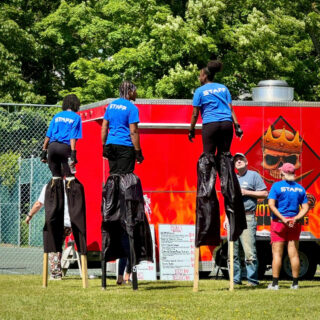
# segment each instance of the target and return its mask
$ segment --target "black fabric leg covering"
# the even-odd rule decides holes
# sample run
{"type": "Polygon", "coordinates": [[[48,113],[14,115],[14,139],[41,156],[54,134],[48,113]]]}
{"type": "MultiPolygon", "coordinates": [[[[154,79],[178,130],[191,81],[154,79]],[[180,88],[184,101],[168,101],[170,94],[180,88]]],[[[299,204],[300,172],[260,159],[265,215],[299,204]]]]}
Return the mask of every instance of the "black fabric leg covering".
{"type": "Polygon", "coordinates": [[[71,222],[72,230],[77,247],[78,252],[79,252],[83,255],[87,254],[86,229],[86,211],[84,190],[83,185],[77,179],[73,179],[66,182],[66,192],[70,217],[71,222]]]}
{"type": "Polygon", "coordinates": [[[293,278],[293,282],[292,285],[298,285],[298,278],[293,278]]]}
{"type": "Polygon", "coordinates": [[[121,222],[125,219],[122,215],[124,210],[120,210],[120,206],[123,208],[124,204],[120,205],[120,201],[124,202],[124,198],[121,199],[119,186],[120,182],[120,175],[112,175],[109,176],[105,185],[104,186],[102,194],[102,203],[101,207],[102,213],[102,217],[103,221],[101,226],[102,236],[102,253],[106,262],[110,261],[115,260],[122,257],[126,257],[126,254],[122,247],[121,242],[121,237],[125,229],[125,224],[121,222]]]}
{"type": "Polygon", "coordinates": [[[54,252],[62,252],[62,248],[64,233],[64,188],[62,179],[51,179],[47,185],[45,195],[45,201],[44,205],[45,209],[45,224],[43,230],[43,237],[44,251],[45,253],[54,252]]]}
{"type": "Polygon", "coordinates": [[[277,278],[273,277],[272,284],[272,286],[274,286],[278,285],[278,282],[279,278],[277,278]]]}
{"type": "Polygon", "coordinates": [[[218,156],[219,162],[219,173],[221,184],[221,191],[224,197],[225,209],[229,220],[230,232],[229,241],[237,241],[243,230],[247,228],[246,219],[241,190],[238,180],[234,170],[234,166],[233,159],[230,152],[224,152],[218,156]]]}
{"type": "Polygon", "coordinates": [[[102,216],[103,220],[102,225],[102,248],[106,261],[110,261],[122,257],[126,257],[126,253],[121,244],[121,233],[126,231],[134,249],[133,256],[133,264],[136,265],[141,261],[153,261],[153,252],[152,239],[148,222],[144,209],[144,205],[143,192],[140,180],[136,175],[131,173],[120,175],[110,175],[104,187],[102,197],[102,216]]]}
{"type": "Polygon", "coordinates": [[[220,215],[219,204],[215,189],[215,185],[217,173],[217,170],[214,155],[203,153],[198,160],[197,169],[198,180],[197,185],[196,214],[196,232],[195,243],[196,247],[200,247],[202,245],[220,245],[220,215]]]}
{"type": "Polygon", "coordinates": [[[130,247],[135,251],[131,253],[132,260],[132,267],[139,264],[142,261],[153,261],[153,252],[152,239],[149,224],[145,212],[142,186],[139,177],[133,174],[127,174],[122,176],[121,185],[123,188],[122,192],[123,192],[125,198],[126,228],[127,233],[129,237],[130,247]]]}

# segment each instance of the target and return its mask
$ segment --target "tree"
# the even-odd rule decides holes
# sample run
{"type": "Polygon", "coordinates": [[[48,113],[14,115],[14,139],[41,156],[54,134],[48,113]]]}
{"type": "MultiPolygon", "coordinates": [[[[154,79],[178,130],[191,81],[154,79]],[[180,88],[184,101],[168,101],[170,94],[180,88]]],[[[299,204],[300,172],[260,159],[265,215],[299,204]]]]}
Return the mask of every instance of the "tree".
{"type": "Polygon", "coordinates": [[[261,80],[269,78],[284,79],[295,88],[295,98],[299,100],[318,100],[320,91],[319,82],[320,23],[319,4],[304,0],[289,1],[285,0],[266,1],[240,0],[178,0],[71,0],[67,1],[25,0],[3,0],[0,5],[0,68],[5,71],[0,76],[0,99],[4,101],[57,103],[66,93],[73,92],[80,96],[82,103],[87,103],[117,95],[120,82],[125,79],[133,80],[138,86],[139,97],[190,98],[197,84],[198,69],[204,66],[209,59],[220,58],[224,63],[224,71],[215,78],[229,87],[234,99],[241,97],[261,80]]]}

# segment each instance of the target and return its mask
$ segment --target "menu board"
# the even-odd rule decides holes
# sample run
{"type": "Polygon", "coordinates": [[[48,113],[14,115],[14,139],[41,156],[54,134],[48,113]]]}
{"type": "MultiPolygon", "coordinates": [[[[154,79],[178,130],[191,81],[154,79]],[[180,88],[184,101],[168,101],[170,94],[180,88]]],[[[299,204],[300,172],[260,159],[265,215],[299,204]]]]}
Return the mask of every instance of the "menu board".
{"type": "Polygon", "coordinates": [[[154,225],[150,225],[150,230],[152,238],[153,248],[153,257],[154,263],[146,261],[141,262],[137,267],[137,274],[138,280],[146,280],[153,281],[157,280],[156,269],[156,264],[155,245],[155,232],[154,225]]]}
{"type": "Polygon", "coordinates": [[[195,231],[195,225],[179,225],[159,224],[159,243],[160,249],[159,253],[160,265],[160,280],[173,280],[192,281],[194,277],[194,265],[195,231]]]}

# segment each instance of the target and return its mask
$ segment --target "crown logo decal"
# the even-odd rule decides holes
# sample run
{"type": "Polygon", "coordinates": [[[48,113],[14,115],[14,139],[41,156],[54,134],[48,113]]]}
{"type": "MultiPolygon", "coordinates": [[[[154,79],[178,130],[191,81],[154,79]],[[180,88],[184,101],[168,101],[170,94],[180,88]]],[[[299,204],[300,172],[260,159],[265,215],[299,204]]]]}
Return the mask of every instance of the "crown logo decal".
{"type": "MultiPolygon", "coordinates": [[[[265,135],[263,137],[263,142],[264,148],[282,152],[299,154],[301,153],[302,145],[302,138],[300,141],[299,133],[298,131],[295,133],[294,138],[289,140],[286,135],[286,130],[284,127],[281,131],[281,132],[280,136],[276,137],[274,137],[271,126],[269,126],[267,131],[265,135]]],[[[292,135],[294,134],[289,131],[292,135]]]]}

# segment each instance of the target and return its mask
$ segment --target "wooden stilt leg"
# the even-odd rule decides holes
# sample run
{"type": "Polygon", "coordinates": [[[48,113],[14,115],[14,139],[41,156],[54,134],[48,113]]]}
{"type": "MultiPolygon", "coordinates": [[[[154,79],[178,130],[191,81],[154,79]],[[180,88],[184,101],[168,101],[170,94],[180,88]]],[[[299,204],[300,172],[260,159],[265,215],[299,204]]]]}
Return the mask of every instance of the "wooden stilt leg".
{"type": "Polygon", "coordinates": [[[44,253],[43,258],[43,287],[46,288],[48,284],[48,253],[44,253]]]}
{"type": "Polygon", "coordinates": [[[102,290],[106,290],[106,262],[104,257],[103,256],[101,260],[102,276],[102,290]]]}
{"type": "Polygon", "coordinates": [[[229,249],[229,254],[230,264],[229,271],[230,285],[229,290],[232,291],[234,290],[234,243],[233,241],[229,241],[230,251],[229,249]]]}
{"type": "Polygon", "coordinates": [[[88,278],[87,261],[87,256],[85,255],[81,255],[81,262],[82,276],[82,280],[83,288],[88,288],[88,278]]]}
{"type": "Polygon", "coordinates": [[[194,277],[193,288],[193,292],[198,292],[199,280],[199,254],[200,248],[198,247],[195,248],[194,263],[194,277]]]}

